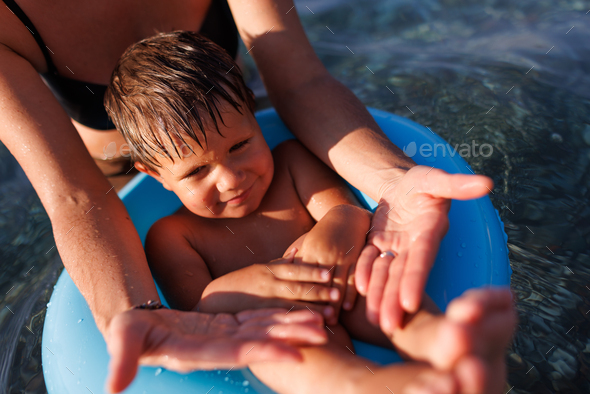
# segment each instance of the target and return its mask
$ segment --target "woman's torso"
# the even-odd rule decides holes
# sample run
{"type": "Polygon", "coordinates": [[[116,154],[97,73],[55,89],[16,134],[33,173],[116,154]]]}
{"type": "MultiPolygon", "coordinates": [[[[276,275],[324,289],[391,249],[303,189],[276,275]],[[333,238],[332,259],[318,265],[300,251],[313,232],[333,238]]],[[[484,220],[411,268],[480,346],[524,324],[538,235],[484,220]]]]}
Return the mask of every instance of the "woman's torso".
{"type": "Polygon", "coordinates": [[[109,164],[116,169],[129,159],[120,156],[125,152],[125,142],[121,135],[109,126],[105,111],[100,105],[103,96],[92,85],[108,85],[114,66],[125,49],[135,42],[159,32],[178,30],[200,31],[205,21],[210,31],[212,22],[206,19],[212,0],[139,0],[84,2],[65,0],[46,2],[27,0],[16,0],[17,4],[34,26],[30,29],[5,6],[0,11],[0,42],[27,59],[39,73],[47,76],[51,68],[34,36],[41,37],[57,73],[57,77],[46,78],[46,83],[57,85],[61,82],[78,85],[78,93],[72,94],[67,85],[61,93],[58,85],[53,92],[71,116],[79,121],[72,120],[91,155],[99,161],[109,159],[112,163],[104,162],[103,173],[113,172],[109,164]],[[81,119],[89,119],[82,112],[93,114],[100,110],[102,114],[95,121],[86,122],[81,119]],[[82,113],[79,119],[73,112],[82,113]]]}
{"type": "MultiPolygon", "coordinates": [[[[159,31],[188,30],[199,30],[212,0],[142,0],[105,0],[98,2],[83,2],[68,0],[60,0],[49,2],[26,0],[17,0],[18,4],[35,26],[47,46],[51,51],[51,57],[60,75],[96,84],[107,85],[114,67],[120,56],[128,46],[159,31]]],[[[34,38],[15,16],[7,20],[14,31],[13,42],[19,41],[19,49],[24,49],[27,58],[35,67],[40,74],[48,71],[44,57],[34,38]]],[[[11,13],[6,8],[3,13],[11,13]]]]}

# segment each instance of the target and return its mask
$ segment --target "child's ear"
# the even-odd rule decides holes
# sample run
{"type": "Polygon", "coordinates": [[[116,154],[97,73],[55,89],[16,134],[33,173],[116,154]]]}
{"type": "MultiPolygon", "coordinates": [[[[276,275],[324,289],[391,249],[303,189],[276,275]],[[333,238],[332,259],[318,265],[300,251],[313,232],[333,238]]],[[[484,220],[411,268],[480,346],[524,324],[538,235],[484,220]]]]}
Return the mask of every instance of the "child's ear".
{"type": "Polygon", "coordinates": [[[152,170],[148,168],[143,164],[139,162],[136,161],[134,165],[137,170],[146,174],[152,177],[161,183],[166,190],[172,190],[166,182],[157,171],[152,170]]]}

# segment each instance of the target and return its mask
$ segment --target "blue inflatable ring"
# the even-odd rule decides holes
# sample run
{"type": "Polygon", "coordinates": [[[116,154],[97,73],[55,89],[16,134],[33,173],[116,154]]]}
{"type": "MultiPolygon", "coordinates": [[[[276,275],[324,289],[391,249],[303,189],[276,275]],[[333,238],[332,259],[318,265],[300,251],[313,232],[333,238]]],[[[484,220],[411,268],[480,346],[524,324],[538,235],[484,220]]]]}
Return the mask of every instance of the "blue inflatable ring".
{"type": "MultiPolygon", "coordinates": [[[[488,197],[467,201],[453,201],[449,215],[451,228],[443,240],[426,291],[443,310],[450,300],[462,294],[466,289],[486,285],[508,285],[511,275],[503,226],[488,197]]],[[[55,286],[47,310],[42,341],[42,358],[44,378],[49,394],[62,394],[87,392],[97,394],[103,392],[109,358],[103,338],[97,328],[86,302],[72,281],[65,269],[55,286]]],[[[141,367],[136,378],[125,393],[173,393],[198,392],[214,394],[223,393],[273,393],[255,377],[248,369],[225,371],[199,371],[184,375],[154,367],[141,367]]],[[[374,109],[369,110],[383,131],[397,146],[405,147],[409,155],[417,146],[430,145],[435,154],[412,157],[418,164],[436,167],[451,173],[472,174],[469,166],[458,154],[452,155],[453,149],[442,139],[428,129],[402,117],[374,109]]],[[[158,219],[175,211],[181,205],[177,197],[150,177],[140,174],[119,192],[143,242],[150,226],[158,219]]],[[[282,141],[293,137],[272,108],[257,113],[258,122],[271,149],[282,141]]],[[[357,354],[383,364],[400,360],[394,352],[356,341],[355,346],[357,354]]],[[[373,209],[377,204],[359,192],[360,197],[373,209]]]]}

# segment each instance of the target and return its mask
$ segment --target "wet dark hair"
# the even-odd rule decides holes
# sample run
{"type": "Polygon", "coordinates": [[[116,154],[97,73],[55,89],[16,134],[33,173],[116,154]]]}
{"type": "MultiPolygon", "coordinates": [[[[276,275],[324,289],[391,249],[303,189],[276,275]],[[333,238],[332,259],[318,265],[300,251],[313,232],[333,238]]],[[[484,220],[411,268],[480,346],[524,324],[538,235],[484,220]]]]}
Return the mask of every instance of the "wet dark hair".
{"type": "Polygon", "coordinates": [[[142,40],[128,48],[119,60],[114,70],[104,98],[104,103],[110,118],[129,144],[131,159],[141,163],[151,170],[161,167],[155,155],[163,155],[174,161],[173,153],[182,158],[174,138],[178,139],[194,153],[193,148],[185,141],[186,137],[194,140],[202,149],[207,143],[206,127],[211,121],[219,134],[218,121],[224,122],[219,107],[224,101],[240,112],[254,110],[254,97],[252,92],[244,83],[241,71],[233,59],[224,49],[198,33],[183,31],[164,33],[142,40]],[[200,138],[194,130],[200,130],[200,138]],[[174,152],[169,152],[169,147],[173,147],[174,152]]]}

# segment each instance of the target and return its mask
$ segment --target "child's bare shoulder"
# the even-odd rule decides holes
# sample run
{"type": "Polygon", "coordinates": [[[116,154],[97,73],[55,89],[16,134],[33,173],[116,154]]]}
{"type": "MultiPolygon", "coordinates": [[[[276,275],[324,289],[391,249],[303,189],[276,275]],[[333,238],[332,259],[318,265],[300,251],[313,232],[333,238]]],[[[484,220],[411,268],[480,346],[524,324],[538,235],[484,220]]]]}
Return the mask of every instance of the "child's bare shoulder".
{"type": "Polygon", "coordinates": [[[310,153],[297,139],[290,139],[282,142],[275,147],[272,151],[273,157],[276,159],[280,159],[289,160],[310,153]]]}
{"type": "Polygon", "coordinates": [[[317,164],[318,159],[300,142],[296,139],[291,139],[283,142],[276,146],[272,151],[275,167],[275,171],[283,168],[288,169],[295,164],[298,166],[313,166],[317,164]]]}
{"type": "Polygon", "coordinates": [[[201,221],[199,217],[190,213],[184,206],[173,214],[162,218],[156,221],[149,230],[146,239],[146,248],[150,247],[152,249],[161,247],[168,248],[171,243],[176,243],[180,240],[187,242],[193,246],[194,229],[200,225],[204,225],[204,223],[196,223],[201,221]]]}

